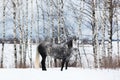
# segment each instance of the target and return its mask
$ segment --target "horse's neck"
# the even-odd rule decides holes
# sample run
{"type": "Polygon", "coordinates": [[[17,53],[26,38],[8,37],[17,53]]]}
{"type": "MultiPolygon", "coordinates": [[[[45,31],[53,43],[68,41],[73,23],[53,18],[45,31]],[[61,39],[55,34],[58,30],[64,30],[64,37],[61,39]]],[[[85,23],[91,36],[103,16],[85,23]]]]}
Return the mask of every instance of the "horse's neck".
{"type": "Polygon", "coordinates": [[[50,45],[52,43],[48,42],[45,42],[45,45],[50,45]]]}
{"type": "Polygon", "coordinates": [[[52,47],[57,47],[62,48],[60,47],[65,47],[65,43],[55,44],[56,43],[52,44],[52,47]]]}

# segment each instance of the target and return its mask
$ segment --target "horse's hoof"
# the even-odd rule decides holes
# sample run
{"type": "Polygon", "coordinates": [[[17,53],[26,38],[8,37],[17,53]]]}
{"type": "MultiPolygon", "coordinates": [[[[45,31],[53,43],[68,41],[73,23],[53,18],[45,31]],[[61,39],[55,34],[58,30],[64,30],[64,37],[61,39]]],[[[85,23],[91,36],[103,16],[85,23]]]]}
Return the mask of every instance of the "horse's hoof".
{"type": "Polygon", "coordinates": [[[43,71],[47,71],[47,69],[42,69],[43,71]]]}

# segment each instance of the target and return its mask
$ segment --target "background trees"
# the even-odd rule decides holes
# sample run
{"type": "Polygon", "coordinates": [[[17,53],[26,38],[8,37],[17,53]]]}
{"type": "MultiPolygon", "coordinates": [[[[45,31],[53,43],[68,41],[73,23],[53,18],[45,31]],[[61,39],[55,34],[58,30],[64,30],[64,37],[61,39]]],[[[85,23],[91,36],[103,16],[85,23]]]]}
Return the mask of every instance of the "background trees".
{"type": "MultiPolygon", "coordinates": [[[[2,40],[1,55],[0,59],[1,63],[1,67],[5,67],[3,65],[4,61],[4,57],[5,43],[9,40],[14,43],[14,57],[15,61],[14,62],[15,67],[34,67],[33,64],[33,59],[32,61],[33,53],[32,54],[34,42],[38,44],[41,39],[48,40],[52,38],[52,42],[54,43],[58,43],[63,42],[66,37],[71,36],[76,36],[78,39],[77,47],[79,48],[80,46],[79,54],[77,54],[75,58],[79,66],[83,67],[86,60],[87,64],[87,67],[91,67],[89,59],[89,55],[92,55],[92,58],[94,62],[94,67],[96,68],[98,67],[113,68],[115,63],[113,62],[116,62],[118,68],[120,66],[119,51],[119,25],[120,8],[119,1],[117,0],[109,0],[105,1],[99,0],[34,0],[36,1],[30,0],[0,0],[0,5],[1,3],[0,10],[1,10],[0,17],[1,18],[0,22],[0,26],[2,27],[0,32],[1,36],[0,37],[2,40]],[[113,40],[117,40],[117,60],[115,60],[115,57],[112,45],[113,40]],[[87,38],[87,43],[85,44],[92,44],[92,53],[88,54],[87,52],[86,54],[86,48],[84,43],[87,38]],[[27,63],[27,59],[29,59],[28,61],[27,63]],[[18,44],[19,48],[17,46],[18,44]],[[107,46],[106,44],[107,41],[107,46]]],[[[47,60],[52,62],[49,63],[54,63],[51,57],[51,60],[47,60]]]]}

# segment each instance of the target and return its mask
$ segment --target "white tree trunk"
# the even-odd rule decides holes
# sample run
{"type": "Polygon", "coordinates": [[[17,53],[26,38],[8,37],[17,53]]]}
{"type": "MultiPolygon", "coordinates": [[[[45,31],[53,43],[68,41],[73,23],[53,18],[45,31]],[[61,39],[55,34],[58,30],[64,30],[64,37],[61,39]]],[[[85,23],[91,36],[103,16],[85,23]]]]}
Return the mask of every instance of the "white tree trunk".
{"type": "Polygon", "coordinates": [[[31,22],[30,35],[30,58],[29,56],[30,62],[30,66],[32,69],[32,28],[34,25],[34,17],[33,12],[34,14],[33,9],[33,0],[31,0],[31,22]]]}
{"type": "Polygon", "coordinates": [[[50,36],[51,32],[50,34],[51,30],[51,15],[50,6],[51,8],[50,4],[50,0],[48,0],[46,1],[47,7],[47,13],[48,11],[47,20],[47,27],[46,25],[47,32],[46,33],[48,40],[50,40],[50,36]]]}
{"type": "Polygon", "coordinates": [[[64,0],[57,0],[58,10],[58,43],[59,43],[63,40],[64,40],[65,36],[66,37],[65,33],[66,34],[65,30],[64,21],[64,0]]]}
{"type": "Polygon", "coordinates": [[[60,43],[60,0],[57,0],[58,10],[58,43],[60,43]]]}
{"type": "Polygon", "coordinates": [[[42,18],[43,26],[42,24],[43,28],[43,32],[44,36],[46,33],[46,29],[45,26],[46,28],[45,21],[45,13],[44,15],[45,12],[43,8],[44,8],[43,4],[43,0],[41,0],[41,8],[42,14],[42,18]]]}
{"type": "Polygon", "coordinates": [[[119,43],[119,39],[120,35],[119,32],[119,28],[118,21],[119,23],[118,18],[118,16],[116,16],[116,21],[117,33],[117,55],[118,53],[117,57],[118,55],[117,63],[117,67],[120,67],[120,53],[119,49],[120,49],[119,43]]]}
{"type": "Polygon", "coordinates": [[[106,6],[106,2],[105,0],[103,4],[104,6],[102,11],[103,15],[101,18],[103,19],[101,19],[101,23],[102,29],[101,27],[102,31],[102,43],[101,41],[102,49],[102,54],[101,67],[106,68],[107,68],[107,61],[106,57],[107,59],[106,50],[106,45],[105,47],[106,43],[105,45],[106,33],[105,35],[106,27],[106,9],[105,4],[106,6]]]}
{"type": "Polygon", "coordinates": [[[51,21],[52,31],[52,40],[54,44],[55,42],[55,33],[54,20],[54,15],[53,13],[54,9],[53,2],[54,1],[50,0],[50,9],[51,15],[50,13],[51,17],[51,21]]]}
{"type": "Polygon", "coordinates": [[[103,11],[103,15],[102,24],[102,51],[103,61],[104,65],[101,66],[106,67],[106,63],[107,65],[106,60],[106,51],[105,47],[106,49],[105,44],[105,11],[103,11]]]}
{"type": "Polygon", "coordinates": [[[61,38],[63,41],[65,37],[66,38],[65,28],[64,21],[64,3],[65,5],[64,0],[60,0],[60,5],[61,3],[60,7],[60,11],[61,15],[60,14],[61,18],[61,22],[60,20],[61,24],[61,35],[62,33],[61,38]]]}
{"type": "MultiPolygon", "coordinates": [[[[21,25],[21,29],[23,30],[21,31],[21,37],[22,37],[21,43],[22,42],[22,67],[25,67],[25,65],[24,65],[25,63],[24,63],[25,53],[26,53],[26,50],[25,50],[25,11],[24,11],[24,8],[22,7],[22,10],[21,10],[22,11],[22,25],[21,25]],[[23,63],[24,63],[24,64],[23,63]]],[[[21,4],[23,4],[24,0],[21,0],[21,4]]],[[[21,63],[21,60],[20,60],[20,63],[21,63]]]]}
{"type": "Polygon", "coordinates": [[[108,32],[108,54],[109,62],[109,66],[107,67],[112,68],[113,64],[112,66],[112,25],[113,11],[113,6],[112,8],[113,4],[112,6],[112,0],[108,0],[108,6],[109,4],[108,11],[109,9],[109,14],[108,21],[109,19],[108,32]]]}
{"type": "Polygon", "coordinates": [[[3,31],[2,35],[3,35],[2,45],[2,49],[1,58],[0,56],[1,60],[0,67],[3,68],[3,62],[4,50],[5,37],[5,1],[7,0],[3,0],[3,23],[2,21],[3,25],[3,31]]]}
{"type": "Polygon", "coordinates": [[[17,53],[16,40],[16,12],[17,4],[16,6],[17,1],[15,0],[16,1],[12,1],[13,9],[13,20],[14,28],[13,26],[14,38],[14,52],[15,64],[15,68],[17,68],[17,53]]]}
{"type": "Polygon", "coordinates": [[[38,0],[36,0],[37,13],[37,21],[36,32],[37,32],[36,37],[36,42],[39,43],[39,35],[40,31],[39,33],[40,30],[39,25],[40,27],[40,19],[39,21],[40,17],[39,12],[40,14],[39,10],[39,6],[38,2],[39,4],[38,0]]]}
{"type": "MultiPolygon", "coordinates": [[[[21,16],[20,12],[20,8],[19,7],[17,16],[18,18],[17,17],[19,31],[20,35],[19,33],[20,37],[18,38],[20,38],[19,51],[20,58],[19,67],[22,68],[22,39],[23,33],[21,24],[20,17],[21,16]]],[[[20,7],[21,1],[19,0],[17,0],[17,6],[20,7]]]]}
{"type": "Polygon", "coordinates": [[[92,2],[92,19],[93,17],[92,26],[92,31],[93,39],[92,37],[93,43],[93,47],[94,61],[94,67],[97,68],[98,67],[97,62],[97,40],[96,42],[97,36],[97,31],[96,33],[97,28],[95,18],[95,0],[92,0],[93,4],[92,2]]]}
{"type": "MultiPolygon", "coordinates": [[[[81,42],[79,42],[82,38],[82,32],[81,28],[82,18],[83,8],[84,4],[83,6],[83,1],[81,1],[80,3],[80,7],[79,11],[80,9],[79,13],[80,12],[78,20],[77,18],[78,22],[78,27],[79,25],[78,30],[78,39],[79,37],[78,41],[79,39],[78,44],[78,53],[79,57],[80,67],[84,67],[82,66],[82,62],[81,55],[79,49],[79,43],[81,42]]],[[[84,49],[84,44],[82,43],[83,51],[84,49]]],[[[87,60],[87,65],[88,63],[89,64],[88,59],[85,60],[87,60]]],[[[84,54],[86,54],[85,51],[84,54]]],[[[89,65],[88,65],[88,66],[89,66],[89,65]]]]}
{"type": "Polygon", "coordinates": [[[23,56],[24,58],[23,57],[24,61],[24,65],[26,68],[26,57],[28,45],[28,0],[26,0],[26,15],[25,13],[26,17],[26,28],[25,32],[26,30],[25,41],[25,52],[23,56]]]}

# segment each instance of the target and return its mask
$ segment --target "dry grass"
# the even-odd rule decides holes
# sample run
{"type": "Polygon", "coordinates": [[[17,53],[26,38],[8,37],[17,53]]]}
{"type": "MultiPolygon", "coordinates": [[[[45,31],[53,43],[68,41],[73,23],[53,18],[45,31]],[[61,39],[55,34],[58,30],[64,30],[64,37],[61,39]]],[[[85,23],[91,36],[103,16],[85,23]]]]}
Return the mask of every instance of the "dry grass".
{"type": "Polygon", "coordinates": [[[30,67],[27,63],[26,65],[23,63],[18,63],[17,68],[30,68],[30,67]]]}

